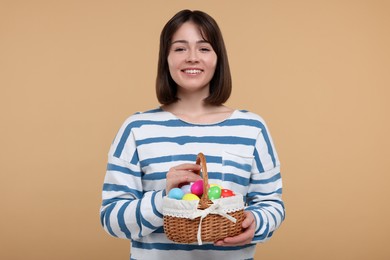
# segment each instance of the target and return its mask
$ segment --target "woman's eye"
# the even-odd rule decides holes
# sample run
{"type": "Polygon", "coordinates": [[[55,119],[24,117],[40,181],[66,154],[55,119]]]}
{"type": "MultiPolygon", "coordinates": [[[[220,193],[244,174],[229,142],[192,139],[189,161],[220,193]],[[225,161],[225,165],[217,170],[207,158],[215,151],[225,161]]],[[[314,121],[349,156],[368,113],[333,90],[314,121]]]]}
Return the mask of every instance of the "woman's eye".
{"type": "Polygon", "coordinates": [[[212,50],[209,48],[200,48],[200,51],[203,52],[208,52],[212,50]]]}
{"type": "Polygon", "coordinates": [[[177,47],[179,48],[175,48],[174,51],[176,52],[180,52],[185,51],[185,48],[177,47]]]}

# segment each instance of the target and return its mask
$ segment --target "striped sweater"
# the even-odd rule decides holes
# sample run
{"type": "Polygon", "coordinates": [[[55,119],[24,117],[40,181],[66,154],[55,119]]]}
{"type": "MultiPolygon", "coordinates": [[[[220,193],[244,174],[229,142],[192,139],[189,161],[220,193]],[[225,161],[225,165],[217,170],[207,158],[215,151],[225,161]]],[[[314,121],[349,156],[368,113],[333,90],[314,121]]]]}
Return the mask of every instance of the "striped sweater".
{"type": "Polygon", "coordinates": [[[282,198],[282,184],[279,161],[276,151],[264,120],[259,116],[251,112],[235,110],[229,118],[220,122],[211,124],[195,124],[183,121],[171,113],[158,109],[132,115],[124,123],[117,134],[109,151],[107,168],[102,195],[103,200],[100,212],[102,226],[110,235],[131,240],[131,259],[178,259],[182,260],[193,259],[250,259],[254,257],[256,243],[268,240],[284,219],[285,213],[282,198]],[[210,243],[201,245],[193,244],[187,245],[174,243],[167,239],[163,230],[162,199],[165,195],[166,175],[170,168],[182,163],[194,163],[199,152],[205,155],[207,163],[209,182],[243,194],[246,204],[245,210],[251,211],[255,217],[256,225],[255,235],[251,244],[238,247],[217,247],[210,243]]]}

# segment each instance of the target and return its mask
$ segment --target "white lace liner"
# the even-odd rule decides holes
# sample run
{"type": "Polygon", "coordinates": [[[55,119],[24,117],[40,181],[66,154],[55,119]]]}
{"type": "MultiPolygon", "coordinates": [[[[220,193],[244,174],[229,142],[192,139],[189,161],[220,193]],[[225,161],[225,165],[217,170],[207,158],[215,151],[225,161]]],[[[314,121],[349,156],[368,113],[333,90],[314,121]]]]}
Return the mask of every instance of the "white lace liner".
{"type": "Polygon", "coordinates": [[[201,219],[198,230],[197,239],[199,245],[202,245],[201,236],[201,225],[202,221],[207,215],[212,214],[217,214],[222,216],[226,218],[235,223],[236,223],[236,219],[228,214],[236,211],[244,209],[244,205],[243,196],[240,194],[236,194],[235,196],[213,200],[212,199],[213,204],[209,208],[202,210],[198,208],[199,200],[188,201],[184,200],[178,200],[170,198],[166,196],[163,199],[163,215],[168,216],[181,218],[194,219],[201,216],[201,219]]]}

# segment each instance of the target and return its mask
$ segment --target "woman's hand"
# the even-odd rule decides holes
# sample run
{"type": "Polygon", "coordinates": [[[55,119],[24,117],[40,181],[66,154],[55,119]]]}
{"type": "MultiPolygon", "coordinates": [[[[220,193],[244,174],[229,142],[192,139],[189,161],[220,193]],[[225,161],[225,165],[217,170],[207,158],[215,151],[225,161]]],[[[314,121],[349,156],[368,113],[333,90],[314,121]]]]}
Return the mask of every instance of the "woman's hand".
{"type": "Polygon", "coordinates": [[[197,164],[185,163],[186,164],[181,164],[171,168],[170,169],[166,176],[166,193],[168,194],[171,189],[179,186],[179,184],[183,183],[187,183],[194,182],[202,178],[197,174],[195,172],[200,170],[201,166],[197,164]]]}
{"type": "Polygon", "coordinates": [[[252,213],[248,211],[244,211],[245,218],[244,219],[242,223],[242,226],[244,230],[244,232],[236,236],[232,237],[228,237],[224,239],[215,242],[214,245],[219,246],[240,246],[248,244],[251,242],[254,236],[255,230],[255,221],[254,217],[252,213]]]}

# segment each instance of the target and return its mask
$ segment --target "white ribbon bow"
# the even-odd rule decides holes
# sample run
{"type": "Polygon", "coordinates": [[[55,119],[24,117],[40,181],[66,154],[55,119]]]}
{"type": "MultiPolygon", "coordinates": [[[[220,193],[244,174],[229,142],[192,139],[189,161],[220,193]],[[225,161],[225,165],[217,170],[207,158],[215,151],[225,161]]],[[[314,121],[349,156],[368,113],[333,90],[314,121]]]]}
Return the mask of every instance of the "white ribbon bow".
{"type": "Polygon", "coordinates": [[[219,204],[212,204],[211,206],[206,209],[202,210],[198,210],[192,215],[191,219],[196,219],[194,218],[200,217],[200,221],[197,235],[198,245],[202,245],[201,234],[201,225],[203,220],[207,215],[212,214],[217,214],[226,218],[234,223],[236,223],[237,219],[233,217],[224,212],[222,208],[221,208],[219,204]]]}

